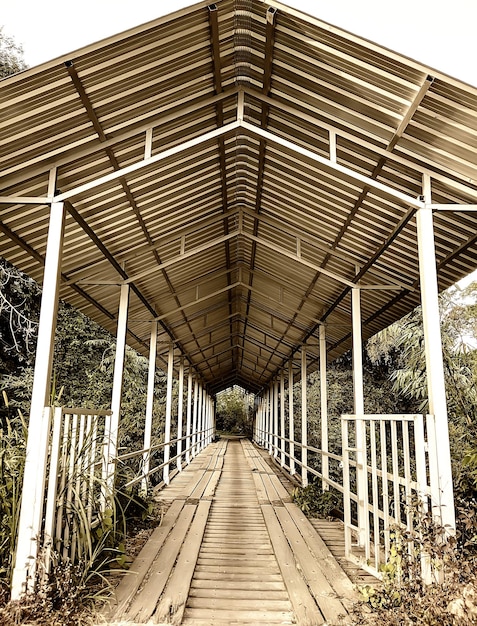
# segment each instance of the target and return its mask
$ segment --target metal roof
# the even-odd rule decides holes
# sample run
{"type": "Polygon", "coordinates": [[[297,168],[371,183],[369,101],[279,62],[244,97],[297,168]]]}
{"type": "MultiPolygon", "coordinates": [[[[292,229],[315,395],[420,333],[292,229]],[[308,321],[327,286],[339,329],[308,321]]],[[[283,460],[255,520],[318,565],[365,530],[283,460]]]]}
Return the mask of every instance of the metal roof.
{"type": "MultiPolygon", "coordinates": [[[[362,289],[363,334],[366,339],[420,303],[415,212],[422,206],[423,178],[431,181],[440,290],[477,268],[477,213],[446,205],[477,204],[477,90],[404,57],[280,4],[253,0],[221,0],[215,4],[199,3],[0,82],[1,254],[41,283],[51,196],[68,203],[60,296],[114,333],[120,286],[126,280],[131,286],[128,344],[147,355],[152,318],[158,319],[163,343],[173,340],[213,393],[234,383],[255,392],[271,380],[292,355],[326,322],[329,358],[333,359],[350,347],[350,288],[359,282],[362,289]]],[[[310,366],[317,349],[311,339],[310,366]]]]}

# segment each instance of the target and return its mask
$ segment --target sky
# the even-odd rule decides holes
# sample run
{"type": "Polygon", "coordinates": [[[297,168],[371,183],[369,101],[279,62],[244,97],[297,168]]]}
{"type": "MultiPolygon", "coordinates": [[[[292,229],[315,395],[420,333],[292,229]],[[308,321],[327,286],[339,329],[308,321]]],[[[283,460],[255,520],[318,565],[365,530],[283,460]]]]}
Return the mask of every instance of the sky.
{"type": "MultiPolygon", "coordinates": [[[[477,0],[376,0],[285,0],[285,4],[407,56],[428,66],[477,87],[477,39],[475,32],[477,21],[477,0]]],[[[7,35],[14,37],[15,41],[23,46],[25,60],[30,67],[63,55],[89,44],[192,4],[194,0],[81,0],[73,4],[62,0],[0,0],[0,24],[7,35]]]]}

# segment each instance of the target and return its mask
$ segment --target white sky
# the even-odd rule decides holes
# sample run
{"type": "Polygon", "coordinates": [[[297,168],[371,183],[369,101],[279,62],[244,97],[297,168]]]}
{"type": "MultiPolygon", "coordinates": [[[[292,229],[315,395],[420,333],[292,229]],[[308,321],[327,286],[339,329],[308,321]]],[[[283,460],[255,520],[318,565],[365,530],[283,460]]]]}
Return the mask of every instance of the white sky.
{"type": "MultiPolygon", "coordinates": [[[[400,53],[477,87],[477,39],[475,32],[477,21],[477,0],[402,0],[391,2],[387,0],[285,0],[284,3],[400,53]]],[[[194,0],[82,0],[74,3],[63,0],[0,0],[0,26],[4,25],[4,32],[23,45],[26,63],[31,66],[47,61],[109,36],[194,3],[194,0]]]]}

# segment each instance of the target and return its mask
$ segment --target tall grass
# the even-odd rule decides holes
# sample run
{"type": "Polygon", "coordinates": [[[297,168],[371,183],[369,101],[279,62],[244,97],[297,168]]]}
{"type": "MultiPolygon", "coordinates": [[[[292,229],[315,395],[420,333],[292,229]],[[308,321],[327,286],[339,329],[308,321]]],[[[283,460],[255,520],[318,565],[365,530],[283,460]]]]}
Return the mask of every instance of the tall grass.
{"type": "Polygon", "coordinates": [[[13,564],[15,559],[15,550],[20,508],[23,473],[25,461],[27,427],[21,411],[14,412],[10,405],[7,395],[4,390],[2,393],[6,411],[1,421],[0,434],[0,600],[4,599],[9,596],[13,564]]]}
{"type": "Polygon", "coordinates": [[[27,427],[20,410],[15,413],[5,392],[3,392],[4,409],[0,421],[0,624],[23,623],[72,626],[87,623],[87,614],[96,602],[106,599],[109,589],[108,574],[110,570],[122,567],[126,561],[125,540],[128,519],[147,514],[147,505],[137,494],[135,490],[120,488],[130,478],[129,471],[125,476],[117,475],[117,492],[108,498],[105,508],[99,496],[105,490],[98,461],[101,451],[102,434],[82,438],[81,444],[76,439],[76,446],[70,439],[63,443],[73,456],[74,464],[68,455],[61,457],[58,469],[58,482],[55,507],[55,527],[51,537],[40,537],[40,553],[38,558],[35,593],[27,595],[18,602],[8,603],[14,562],[26,449],[27,427]],[[91,461],[97,469],[92,476],[91,461]]]}

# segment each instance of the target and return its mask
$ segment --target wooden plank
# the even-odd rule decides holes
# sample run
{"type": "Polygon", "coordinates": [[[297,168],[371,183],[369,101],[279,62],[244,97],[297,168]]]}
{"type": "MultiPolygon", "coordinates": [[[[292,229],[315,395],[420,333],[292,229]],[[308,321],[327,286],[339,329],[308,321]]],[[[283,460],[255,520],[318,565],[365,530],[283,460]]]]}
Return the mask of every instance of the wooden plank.
{"type": "Polygon", "coordinates": [[[205,557],[201,554],[197,562],[198,565],[205,565],[213,563],[222,565],[223,567],[227,567],[242,563],[246,563],[251,566],[258,569],[264,567],[268,568],[273,566],[275,563],[275,556],[256,556],[251,559],[249,554],[237,555],[232,556],[227,554],[221,555],[222,554],[211,555],[209,558],[205,557]]]}
{"type": "Polygon", "coordinates": [[[124,576],[115,591],[114,598],[110,604],[109,615],[111,619],[116,615],[120,616],[127,607],[136,593],[143,581],[150,567],[157,555],[184,506],[184,500],[175,500],[165,515],[160,526],[155,529],[151,536],[134,561],[130,569],[124,576]]]}
{"type": "Polygon", "coordinates": [[[280,480],[279,476],[275,474],[270,475],[270,479],[274,487],[277,492],[279,498],[283,500],[284,502],[289,501],[291,497],[290,494],[280,480]]]}
{"type": "MultiPolygon", "coordinates": [[[[297,506],[293,504],[286,504],[285,507],[296,524],[311,551],[318,560],[324,564],[323,570],[327,579],[338,595],[342,598],[346,608],[351,609],[352,600],[358,600],[358,595],[353,584],[340,566],[323,540],[313,527],[311,523],[297,506]]],[[[341,541],[344,547],[344,537],[342,534],[341,541]]]]}
{"type": "Polygon", "coordinates": [[[336,592],[327,579],[324,573],[324,567],[321,561],[310,550],[306,542],[305,542],[288,510],[284,507],[276,507],[275,513],[290,545],[301,570],[312,593],[318,605],[326,620],[332,623],[336,622],[340,622],[342,616],[347,616],[348,612],[341,602],[336,592]]]}
{"type": "MultiPolygon", "coordinates": [[[[320,539],[328,549],[351,583],[358,584],[379,584],[379,580],[350,561],[345,558],[344,534],[344,530],[341,522],[313,518],[308,521],[317,534],[320,539]]],[[[356,598],[356,593],[353,586],[349,592],[343,592],[343,597],[356,598]]],[[[328,569],[326,573],[331,574],[332,569],[328,569]]],[[[333,582],[331,583],[338,589],[333,582]]],[[[355,549],[358,555],[360,553],[355,549]]],[[[362,551],[363,556],[364,558],[364,551],[362,551]]]]}
{"type": "Polygon", "coordinates": [[[164,591],[164,595],[154,615],[155,623],[162,621],[180,626],[182,620],[190,586],[200,549],[202,538],[207,521],[211,504],[211,501],[200,501],[195,516],[173,572],[164,591]]]}
{"type": "Polygon", "coordinates": [[[289,611],[274,612],[263,610],[257,610],[241,611],[240,616],[238,616],[236,611],[226,609],[222,610],[205,608],[188,609],[187,617],[183,622],[183,626],[198,626],[203,624],[205,626],[232,626],[235,624],[243,625],[244,624],[293,624],[293,614],[289,611]]]}
{"type": "MultiPolygon", "coordinates": [[[[267,600],[275,601],[280,600],[288,602],[288,595],[285,588],[277,590],[269,587],[268,586],[266,596],[263,589],[249,584],[247,588],[243,589],[238,589],[235,587],[212,587],[200,588],[194,587],[189,590],[189,598],[209,598],[242,600],[246,600],[263,602],[265,596],[267,600]]],[[[247,608],[253,608],[251,604],[247,608]]],[[[263,604],[261,608],[266,608],[263,604]]]]}
{"type": "Polygon", "coordinates": [[[205,471],[199,479],[198,482],[194,485],[192,490],[189,495],[189,498],[194,499],[200,499],[204,491],[205,490],[210,479],[211,473],[210,471],[205,471]]]}
{"type": "Polygon", "coordinates": [[[139,594],[137,594],[129,609],[123,616],[130,621],[147,621],[152,615],[156,609],[156,605],[167,582],[192,520],[197,507],[186,503],[177,522],[170,534],[166,543],[151,566],[151,572],[139,594]]]}
{"type": "Polygon", "coordinates": [[[267,493],[265,487],[263,483],[262,476],[259,472],[253,472],[253,480],[255,487],[256,492],[259,502],[269,502],[268,494],[267,493]]]}
{"type": "Polygon", "coordinates": [[[260,473],[261,478],[265,489],[267,498],[266,499],[270,502],[279,502],[279,498],[277,493],[270,479],[270,475],[266,473],[260,473]]]}
{"type": "MultiPolygon", "coordinates": [[[[227,569],[227,580],[232,581],[240,581],[279,582],[283,581],[279,568],[277,566],[276,570],[270,571],[269,569],[265,572],[259,571],[253,567],[236,565],[227,569]]],[[[194,574],[194,579],[224,580],[224,570],[223,566],[215,565],[197,565],[194,574]]]]}
{"type": "Polygon", "coordinates": [[[263,595],[264,592],[273,591],[286,591],[283,581],[263,581],[260,576],[256,576],[256,580],[223,580],[223,576],[219,576],[214,579],[212,578],[202,579],[195,576],[191,584],[191,589],[218,589],[223,590],[232,589],[236,590],[257,591],[263,595]],[[260,585],[255,584],[260,580],[260,585]]]}
{"type": "Polygon", "coordinates": [[[308,588],[296,566],[291,549],[283,533],[272,506],[264,503],[261,507],[264,518],[280,569],[289,594],[290,599],[298,623],[302,626],[316,626],[324,624],[324,620],[322,615],[308,589],[308,588]]]}
{"type": "MultiPolygon", "coordinates": [[[[273,600],[266,598],[257,599],[245,598],[203,598],[193,597],[188,600],[188,609],[201,608],[208,609],[212,612],[215,610],[230,610],[244,612],[265,610],[270,612],[285,611],[289,610],[289,603],[288,599],[284,600],[273,600]]],[[[176,623],[180,624],[180,622],[171,622],[176,623]]]]}
{"type": "Polygon", "coordinates": [[[202,497],[207,498],[213,497],[215,493],[217,486],[219,480],[221,475],[221,470],[217,470],[212,471],[212,474],[206,487],[203,493],[202,497]]]}

